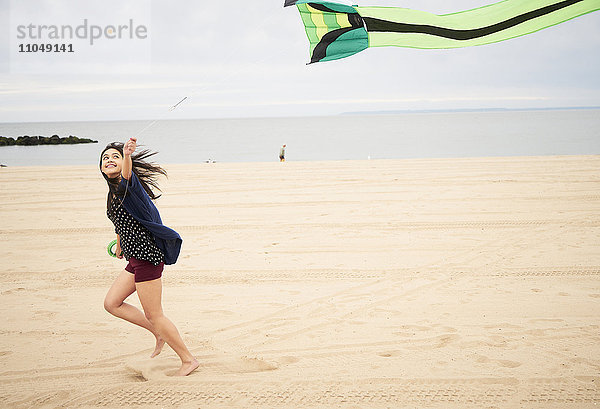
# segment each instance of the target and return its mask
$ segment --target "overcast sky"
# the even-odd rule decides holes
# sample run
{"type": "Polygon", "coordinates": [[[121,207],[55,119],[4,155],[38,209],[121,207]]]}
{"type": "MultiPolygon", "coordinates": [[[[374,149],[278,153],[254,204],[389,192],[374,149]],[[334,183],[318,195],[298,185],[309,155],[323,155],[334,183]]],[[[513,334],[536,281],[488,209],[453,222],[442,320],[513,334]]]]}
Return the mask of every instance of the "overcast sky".
{"type": "MultiPolygon", "coordinates": [[[[308,65],[308,42],[296,7],[282,8],[283,0],[226,1],[172,0],[168,1],[132,0],[83,1],[79,0],[0,0],[0,96],[0,122],[156,119],[324,115],[362,111],[474,108],[522,108],[600,106],[600,12],[592,13],[530,35],[486,46],[447,50],[421,50],[390,47],[369,49],[345,59],[308,65]],[[17,38],[19,25],[81,25],[86,18],[90,26],[127,25],[130,20],[147,28],[147,38],[100,39],[91,47],[86,40],[60,41],[77,45],[75,53],[17,53],[18,43],[39,41],[17,38]],[[168,108],[187,96],[186,100],[173,111],[168,108]]],[[[407,7],[442,14],[478,7],[495,1],[471,0],[372,0],[358,4],[407,7]]],[[[357,2],[339,1],[350,5],[357,2]]]]}

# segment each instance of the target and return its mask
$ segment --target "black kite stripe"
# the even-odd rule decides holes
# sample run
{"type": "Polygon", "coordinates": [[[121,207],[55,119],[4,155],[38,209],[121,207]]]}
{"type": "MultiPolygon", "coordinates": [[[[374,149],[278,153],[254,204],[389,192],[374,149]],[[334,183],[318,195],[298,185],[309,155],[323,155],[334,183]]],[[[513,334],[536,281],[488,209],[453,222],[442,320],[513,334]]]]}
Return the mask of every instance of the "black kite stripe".
{"type": "Polygon", "coordinates": [[[362,27],[363,25],[362,19],[358,13],[350,13],[346,12],[336,11],[325,6],[321,4],[315,3],[307,3],[308,5],[317,10],[324,12],[340,14],[347,14],[349,22],[353,27],[362,27]]]}
{"type": "Polygon", "coordinates": [[[310,6],[320,11],[334,13],[336,13],[337,12],[329,8],[324,5],[316,3],[306,3],[310,6]]]}
{"type": "Polygon", "coordinates": [[[427,25],[410,24],[393,22],[369,17],[362,17],[365,23],[368,32],[388,32],[411,33],[419,33],[432,35],[457,40],[468,40],[489,35],[510,28],[527,21],[556,11],[575,4],[584,0],[566,0],[555,4],[543,7],[486,27],[464,30],[452,29],[427,25]]]}
{"type": "Polygon", "coordinates": [[[350,31],[357,29],[357,27],[347,27],[334,30],[325,34],[322,38],[320,42],[316,45],[312,55],[310,63],[315,63],[326,57],[326,52],[329,45],[335,41],[342,35],[350,31]]]}

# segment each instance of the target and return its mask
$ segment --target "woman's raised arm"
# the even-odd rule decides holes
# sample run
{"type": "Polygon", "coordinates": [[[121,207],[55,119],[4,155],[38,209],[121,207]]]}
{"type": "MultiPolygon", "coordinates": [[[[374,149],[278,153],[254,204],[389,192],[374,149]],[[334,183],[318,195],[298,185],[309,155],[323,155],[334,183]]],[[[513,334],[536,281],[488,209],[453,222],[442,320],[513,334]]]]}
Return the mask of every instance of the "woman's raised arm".
{"type": "Polygon", "coordinates": [[[132,168],[132,163],[131,154],[135,151],[137,144],[137,138],[130,138],[125,144],[123,148],[124,157],[122,169],[122,175],[125,179],[130,180],[131,176],[132,168]]]}

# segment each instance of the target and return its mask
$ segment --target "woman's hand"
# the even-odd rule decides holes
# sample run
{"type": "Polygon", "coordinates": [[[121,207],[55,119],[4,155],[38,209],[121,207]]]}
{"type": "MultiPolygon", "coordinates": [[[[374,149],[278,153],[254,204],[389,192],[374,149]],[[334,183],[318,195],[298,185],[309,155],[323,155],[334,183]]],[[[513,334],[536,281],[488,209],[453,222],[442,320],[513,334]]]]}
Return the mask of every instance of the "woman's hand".
{"type": "Polygon", "coordinates": [[[137,139],[135,138],[130,138],[125,144],[123,149],[124,155],[130,156],[135,150],[137,145],[137,139]]]}

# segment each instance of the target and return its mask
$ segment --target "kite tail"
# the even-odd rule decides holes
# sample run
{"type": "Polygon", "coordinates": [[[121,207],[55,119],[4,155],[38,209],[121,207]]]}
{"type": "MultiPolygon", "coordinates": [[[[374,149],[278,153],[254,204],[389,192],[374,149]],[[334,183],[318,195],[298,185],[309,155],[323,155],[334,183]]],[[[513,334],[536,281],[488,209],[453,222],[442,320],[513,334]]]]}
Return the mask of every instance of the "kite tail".
{"type": "Polygon", "coordinates": [[[438,49],[443,48],[455,48],[482,45],[502,41],[532,33],[596,10],[600,9],[600,0],[527,0],[506,0],[483,7],[441,16],[421,11],[398,8],[374,7],[356,7],[363,20],[369,34],[370,47],[391,46],[438,49]]]}

